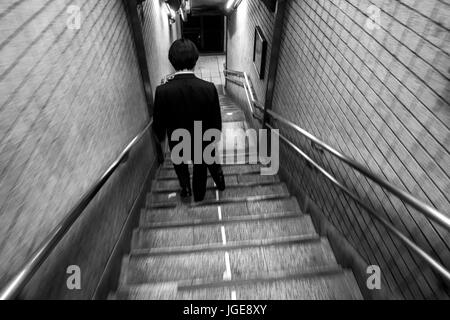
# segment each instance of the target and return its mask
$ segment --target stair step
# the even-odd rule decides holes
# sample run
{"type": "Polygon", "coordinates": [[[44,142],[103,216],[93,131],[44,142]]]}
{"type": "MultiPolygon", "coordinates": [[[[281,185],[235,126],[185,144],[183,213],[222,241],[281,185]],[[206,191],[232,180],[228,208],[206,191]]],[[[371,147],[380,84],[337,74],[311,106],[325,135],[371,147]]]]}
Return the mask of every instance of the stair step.
{"type": "MultiPolygon", "coordinates": [[[[251,186],[257,183],[261,184],[280,183],[280,180],[278,176],[263,176],[259,174],[247,174],[243,175],[229,175],[225,176],[225,183],[227,187],[246,186],[251,186]]],[[[152,187],[152,192],[167,192],[180,191],[180,187],[178,179],[168,179],[164,180],[155,180],[152,187]]],[[[208,176],[207,184],[207,188],[214,188],[214,182],[212,178],[208,176]]]]}
{"type": "Polygon", "coordinates": [[[222,121],[225,122],[229,122],[244,121],[246,120],[245,117],[244,113],[242,111],[238,112],[226,113],[222,114],[222,121]]]}
{"type": "Polygon", "coordinates": [[[172,282],[124,287],[118,292],[114,298],[118,299],[141,300],[153,300],[157,299],[170,300],[230,300],[234,291],[237,300],[346,300],[363,299],[352,272],[344,270],[329,269],[329,270],[307,272],[300,274],[287,277],[275,277],[271,279],[251,279],[243,281],[239,281],[221,282],[214,286],[192,286],[180,287],[176,282],[172,282]]]}
{"type": "MultiPolygon", "coordinates": [[[[232,203],[225,203],[220,206],[221,215],[223,219],[227,219],[235,217],[240,217],[253,216],[267,214],[281,213],[286,214],[301,212],[298,203],[294,197],[284,198],[255,201],[247,201],[232,203]]],[[[218,219],[218,206],[209,205],[191,207],[187,206],[180,206],[172,208],[161,208],[157,209],[143,210],[141,214],[140,224],[143,225],[152,223],[181,222],[199,222],[207,220],[214,220],[218,219]]]]}
{"type": "Polygon", "coordinates": [[[302,270],[306,270],[320,266],[338,266],[327,239],[321,239],[317,241],[302,243],[287,243],[255,247],[234,248],[223,251],[208,251],[167,255],[131,255],[121,268],[125,272],[122,276],[122,284],[131,285],[152,282],[181,281],[202,280],[199,282],[212,281],[221,281],[226,267],[225,254],[228,253],[232,279],[238,280],[252,278],[258,278],[274,273],[295,274],[302,270]]]}
{"type": "MultiPolygon", "coordinates": [[[[232,103],[224,103],[221,107],[221,109],[223,113],[230,112],[242,112],[242,110],[234,104],[232,103]]],[[[242,122],[244,122],[243,120],[242,122]]]]}
{"type": "MultiPolygon", "coordinates": [[[[169,161],[171,157],[171,152],[169,151],[165,151],[164,154],[164,159],[167,161],[169,161]]],[[[233,123],[227,123],[229,124],[225,124],[224,127],[233,126],[233,123]]],[[[239,123],[241,123],[240,121],[239,123]]]]}
{"type": "MultiPolygon", "coordinates": [[[[223,191],[219,192],[219,200],[216,200],[216,189],[207,189],[205,196],[205,201],[214,201],[220,204],[222,201],[235,200],[242,200],[256,196],[277,196],[281,197],[290,195],[285,183],[275,183],[266,185],[255,184],[251,188],[247,186],[242,187],[238,186],[229,186],[223,191]]],[[[158,205],[182,204],[182,202],[178,192],[162,192],[160,193],[150,193],[147,197],[147,206],[153,205],[157,206],[158,205]]]]}
{"type": "Polygon", "coordinates": [[[201,252],[224,251],[239,248],[253,248],[262,246],[279,245],[290,243],[303,243],[319,241],[320,237],[317,233],[312,234],[306,234],[265,239],[247,240],[242,240],[238,242],[228,242],[224,245],[223,243],[203,244],[189,246],[169,247],[134,249],[130,252],[134,255],[169,255],[201,252]]]}
{"type": "MultiPolygon", "coordinates": [[[[225,149],[225,148],[221,150],[221,154],[218,154],[223,158],[227,158],[227,157],[239,155],[240,156],[248,156],[249,154],[249,149],[247,145],[246,148],[237,148],[235,144],[233,148],[225,149]]],[[[171,167],[172,165],[171,154],[170,152],[166,152],[164,158],[164,166],[168,166],[171,167]]],[[[223,127],[226,128],[227,126],[223,127]]]]}
{"type": "MultiPolygon", "coordinates": [[[[254,153],[248,153],[248,148],[244,149],[238,149],[234,148],[233,150],[224,150],[222,155],[219,159],[222,166],[229,165],[227,166],[236,165],[260,165],[260,158],[258,154],[253,152],[254,153]]],[[[170,156],[167,158],[165,158],[163,165],[160,167],[163,169],[174,169],[173,163],[170,156]]],[[[192,169],[192,163],[189,163],[189,169],[193,170],[192,169]]]]}
{"type": "MultiPolygon", "coordinates": [[[[230,152],[232,153],[223,156],[220,163],[222,166],[245,165],[250,165],[252,164],[256,166],[260,164],[258,155],[252,154],[252,158],[250,158],[250,154],[247,152],[240,152],[234,153],[230,152]],[[245,161],[243,164],[239,162],[245,161]],[[252,163],[249,161],[253,161],[252,163]]],[[[171,158],[166,158],[160,169],[175,169],[173,164],[171,158]]],[[[193,168],[192,163],[188,164],[190,171],[193,168]]]]}
{"type": "MultiPolygon", "coordinates": [[[[248,174],[257,174],[261,173],[261,165],[255,164],[245,164],[241,165],[224,165],[222,166],[224,174],[225,175],[248,174]]],[[[172,179],[177,178],[174,167],[169,167],[167,168],[161,168],[158,174],[158,179],[172,179]]]]}
{"type": "Polygon", "coordinates": [[[241,110],[241,109],[233,100],[229,99],[225,99],[221,101],[220,102],[221,108],[225,107],[226,106],[233,106],[238,109],[241,110]]]}
{"type": "Polygon", "coordinates": [[[232,99],[231,99],[228,97],[224,95],[220,96],[219,97],[219,101],[222,107],[222,104],[228,103],[229,104],[234,104],[232,99]]]}
{"type": "Polygon", "coordinates": [[[139,228],[133,231],[132,249],[159,248],[164,248],[189,246],[210,245],[223,243],[222,228],[224,229],[227,243],[236,243],[241,241],[270,239],[280,237],[303,235],[314,235],[316,232],[310,217],[307,215],[300,215],[297,217],[281,217],[277,219],[241,221],[237,222],[229,222],[225,225],[221,223],[202,225],[195,225],[179,227],[161,228],[139,228]]]}
{"type": "Polygon", "coordinates": [[[219,223],[226,225],[232,223],[243,222],[258,221],[279,219],[297,217],[303,214],[296,212],[289,213],[283,212],[275,212],[277,213],[261,214],[241,216],[228,217],[224,219],[220,219],[216,213],[217,218],[205,219],[198,219],[182,221],[158,222],[154,222],[149,224],[145,224],[138,226],[141,228],[156,229],[181,227],[198,226],[215,225],[219,223]]]}

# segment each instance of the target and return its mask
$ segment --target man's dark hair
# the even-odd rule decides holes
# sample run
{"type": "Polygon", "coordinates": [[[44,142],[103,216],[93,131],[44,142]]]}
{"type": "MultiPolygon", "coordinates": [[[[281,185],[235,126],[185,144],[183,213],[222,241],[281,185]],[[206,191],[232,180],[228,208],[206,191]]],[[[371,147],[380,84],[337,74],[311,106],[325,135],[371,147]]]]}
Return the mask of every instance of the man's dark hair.
{"type": "Polygon", "coordinates": [[[187,69],[194,69],[199,57],[199,53],[197,47],[193,42],[188,39],[179,39],[174,42],[171,46],[169,52],[169,60],[176,71],[187,69]]]}

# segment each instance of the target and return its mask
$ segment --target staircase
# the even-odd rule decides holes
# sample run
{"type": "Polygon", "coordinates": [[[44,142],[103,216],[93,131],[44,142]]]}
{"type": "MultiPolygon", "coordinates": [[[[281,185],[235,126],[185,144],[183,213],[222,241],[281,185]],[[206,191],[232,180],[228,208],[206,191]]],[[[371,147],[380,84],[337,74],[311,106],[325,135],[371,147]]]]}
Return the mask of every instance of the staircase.
{"type": "MultiPolygon", "coordinates": [[[[165,161],[153,183],[152,192],[148,195],[146,208],[142,210],[139,227],[134,231],[130,254],[123,259],[118,291],[110,295],[110,299],[191,299],[198,300],[219,299],[223,300],[284,299],[363,299],[352,272],[341,268],[336,261],[328,240],[319,236],[316,232],[310,216],[302,213],[295,198],[291,197],[285,184],[276,176],[260,176],[260,165],[241,164],[223,165],[227,188],[223,193],[216,191],[212,179],[208,178],[208,188],[205,200],[201,203],[183,203],[178,196],[179,187],[175,172],[169,160],[165,161]]],[[[242,111],[225,96],[220,96],[224,128],[248,128],[242,111]]],[[[226,145],[224,158],[229,160],[233,153],[248,153],[248,148],[223,139],[226,145]]]]}

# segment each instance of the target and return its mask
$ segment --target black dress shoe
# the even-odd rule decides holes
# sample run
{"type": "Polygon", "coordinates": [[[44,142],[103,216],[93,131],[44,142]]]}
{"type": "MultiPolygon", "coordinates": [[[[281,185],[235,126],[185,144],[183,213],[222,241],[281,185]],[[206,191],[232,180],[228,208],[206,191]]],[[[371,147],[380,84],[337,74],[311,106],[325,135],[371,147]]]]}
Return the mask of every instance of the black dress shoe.
{"type": "Polygon", "coordinates": [[[194,202],[199,203],[197,202],[202,202],[204,199],[204,197],[200,198],[195,198],[194,196],[194,202]]]}
{"type": "Polygon", "coordinates": [[[188,188],[183,188],[180,193],[180,196],[183,198],[191,197],[192,196],[192,192],[190,187],[186,187],[188,188]]]}

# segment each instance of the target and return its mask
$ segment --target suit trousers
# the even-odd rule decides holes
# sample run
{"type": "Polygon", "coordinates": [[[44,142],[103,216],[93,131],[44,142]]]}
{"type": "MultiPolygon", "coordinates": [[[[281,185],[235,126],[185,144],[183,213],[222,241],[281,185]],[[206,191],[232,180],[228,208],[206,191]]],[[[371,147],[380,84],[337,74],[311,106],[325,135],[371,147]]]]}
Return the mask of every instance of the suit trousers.
{"type": "MultiPolygon", "coordinates": [[[[222,165],[215,163],[210,165],[204,164],[193,164],[193,181],[192,186],[194,198],[195,202],[202,201],[204,198],[206,193],[207,179],[207,171],[209,171],[214,181],[218,186],[223,184],[223,174],[222,165]]],[[[187,164],[174,165],[175,170],[180,183],[181,188],[190,187],[190,175],[189,168],[187,164]]]]}

